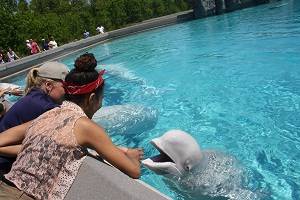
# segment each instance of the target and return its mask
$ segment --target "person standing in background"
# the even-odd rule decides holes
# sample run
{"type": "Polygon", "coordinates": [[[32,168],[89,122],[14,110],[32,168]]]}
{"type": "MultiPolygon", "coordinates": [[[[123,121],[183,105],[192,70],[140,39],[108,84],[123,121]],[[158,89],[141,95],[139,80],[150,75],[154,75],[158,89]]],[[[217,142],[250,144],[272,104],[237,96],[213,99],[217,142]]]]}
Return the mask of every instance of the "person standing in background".
{"type": "Polygon", "coordinates": [[[8,50],[7,54],[8,60],[8,62],[11,62],[17,59],[19,59],[19,58],[15,52],[9,47],[8,50]]]}
{"type": "Polygon", "coordinates": [[[48,40],[42,39],[42,47],[43,51],[45,51],[49,49],[48,40]]]}
{"type": "Polygon", "coordinates": [[[32,56],[34,54],[40,53],[41,51],[38,45],[34,40],[30,39],[31,51],[32,56]]]}
{"type": "Polygon", "coordinates": [[[99,25],[96,29],[97,33],[99,34],[103,34],[104,32],[104,27],[102,26],[99,27],[99,25]]]}
{"type": "Polygon", "coordinates": [[[32,50],[31,45],[29,40],[26,40],[26,44],[27,52],[28,55],[31,55],[31,48],[32,50]]]}
{"type": "Polygon", "coordinates": [[[53,49],[58,47],[57,43],[55,42],[57,41],[55,41],[53,36],[50,36],[50,40],[48,44],[49,48],[49,49],[53,49]]]}
{"type": "Polygon", "coordinates": [[[4,64],[5,63],[4,58],[4,53],[1,47],[0,49],[0,64],[4,64]]]}
{"type": "Polygon", "coordinates": [[[85,30],[83,34],[83,38],[85,39],[88,38],[90,33],[86,30],[85,30]]]}

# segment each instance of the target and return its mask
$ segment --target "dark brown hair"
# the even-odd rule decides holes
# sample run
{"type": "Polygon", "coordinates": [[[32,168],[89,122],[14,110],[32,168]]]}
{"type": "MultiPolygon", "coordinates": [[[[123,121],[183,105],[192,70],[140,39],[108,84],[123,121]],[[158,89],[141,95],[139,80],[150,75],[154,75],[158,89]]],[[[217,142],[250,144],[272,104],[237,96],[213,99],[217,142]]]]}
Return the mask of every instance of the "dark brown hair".
{"type": "MultiPolygon", "coordinates": [[[[75,68],[70,71],[67,75],[65,79],[66,82],[72,83],[81,86],[79,85],[84,85],[90,83],[94,81],[98,78],[98,73],[95,68],[97,67],[97,61],[92,53],[85,53],[77,58],[75,61],[75,65],[74,63],[75,68]]],[[[77,104],[81,104],[86,96],[90,94],[89,92],[89,94],[85,94],[77,95],[66,94],[66,95],[65,99],[73,102],[77,104]]],[[[93,91],[90,93],[95,93],[99,99],[103,91],[104,82],[103,84],[93,91]]]]}

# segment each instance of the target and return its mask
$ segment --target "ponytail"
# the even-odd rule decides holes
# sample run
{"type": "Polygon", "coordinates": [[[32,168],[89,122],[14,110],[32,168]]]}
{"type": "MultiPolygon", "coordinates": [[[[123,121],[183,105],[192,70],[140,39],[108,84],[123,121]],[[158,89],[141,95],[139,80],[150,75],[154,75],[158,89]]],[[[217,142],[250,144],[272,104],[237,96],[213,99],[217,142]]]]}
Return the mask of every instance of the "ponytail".
{"type": "Polygon", "coordinates": [[[43,82],[45,81],[44,78],[39,77],[38,74],[38,68],[35,68],[31,69],[27,75],[26,80],[25,95],[26,95],[30,92],[32,88],[36,87],[40,88],[43,82]]]}

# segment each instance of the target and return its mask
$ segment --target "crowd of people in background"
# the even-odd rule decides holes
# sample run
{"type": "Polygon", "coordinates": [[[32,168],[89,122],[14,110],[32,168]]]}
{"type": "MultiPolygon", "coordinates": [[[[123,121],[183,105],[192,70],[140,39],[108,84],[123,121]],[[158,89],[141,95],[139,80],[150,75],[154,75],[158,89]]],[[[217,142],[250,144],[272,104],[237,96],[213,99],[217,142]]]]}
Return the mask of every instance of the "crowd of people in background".
{"type": "Polygon", "coordinates": [[[58,46],[53,36],[50,36],[49,39],[42,39],[41,45],[41,49],[40,47],[34,40],[30,39],[31,40],[26,40],[26,46],[28,50],[28,55],[31,55],[39,53],[42,51],[45,51],[50,49],[57,48],[58,46]]]}
{"type": "MultiPolygon", "coordinates": [[[[53,49],[58,47],[58,45],[53,36],[49,36],[49,38],[47,39],[43,39],[42,38],[40,46],[34,39],[29,39],[25,41],[26,45],[27,53],[27,55],[33,55],[41,52],[46,51],[50,49],[53,49]]],[[[10,47],[8,49],[6,54],[3,49],[0,46],[0,64],[5,64],[3,63],[11,62],[20,58],[10,47]]],[[[97,33],[100,34],[104,34],[104,27],[102,26],[98,26],[96,29],[97,33]]],[[[83,37],[84,39],[89,37],[91,35],[90,34],[86,29],[83,34],[83,37]]]]}
{"type": "MultiPolygon", "coordinates": [[[[33,55],[39,53],[43,51],[48,51],[46,50],[57,48],[58,46],[57,42],[55,41],[53,36],[50,36],[49,39],[42,39],[41,44],[40,46],[35,40],[31,39],[25,41],[27,51],[27,55],[33,55]]],[[[3,49],[0,46],[0,64],[3,64],[8,62],[12,62],[15,60],[20,59],[20,57],[14,52],[12,48],[9,47],[6,54],[3,49]]]]}
{"type": "Polygon", "coordinates": [[[0,48],[0,64],[3,64],[7,62],[11,62],[17,59],[19,59],[19,56],[12,50],[13,49],[9,47],[7,51],[7,52],[6,54],[2,48],[0,48]]]}

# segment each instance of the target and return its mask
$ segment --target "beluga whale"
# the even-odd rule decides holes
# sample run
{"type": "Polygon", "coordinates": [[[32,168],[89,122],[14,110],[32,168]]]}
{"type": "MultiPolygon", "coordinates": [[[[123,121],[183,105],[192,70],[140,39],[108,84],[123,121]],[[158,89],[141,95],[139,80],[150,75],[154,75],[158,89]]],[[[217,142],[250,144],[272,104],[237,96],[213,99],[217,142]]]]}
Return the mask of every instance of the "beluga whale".
{"type": "Polygon", "coordinates": [[[167,186],[184,196],[185,198],[194,200],[198,199],[215,200],[231,199],[232,200],[251,200],[260,199],[258,194],[248,189],[244,184],[244,172],[234,157],[218,151],[210,150],[202,150],[196,140],[189,134],[180,130],[171,130],[159,137],[151,140],[151,144],[158,150],[160,154],[146,159],[142,161],[143,165],[155,173],[162,176],[163,180],[167,186]]]}
{"type": "Polygon", "coordinates": [[[158,113],[155,109],[141,105],[129,104],[123,105],[116,105],[103,107],[93,116],[93,120],[101,125],[106,131],[110,136],[119,135],[138,135],[144,133],[144,132],[152,129],[156,125],[158,118],[158,113]]]}

